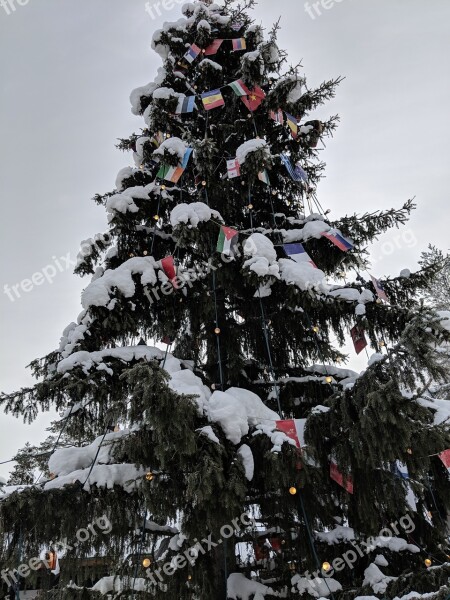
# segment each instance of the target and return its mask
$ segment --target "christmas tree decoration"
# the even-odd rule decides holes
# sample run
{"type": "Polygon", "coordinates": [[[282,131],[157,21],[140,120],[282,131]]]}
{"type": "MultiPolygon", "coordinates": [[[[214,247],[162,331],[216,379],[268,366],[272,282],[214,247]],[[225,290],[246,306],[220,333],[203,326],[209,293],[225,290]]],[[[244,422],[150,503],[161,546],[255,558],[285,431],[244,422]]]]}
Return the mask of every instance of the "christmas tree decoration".
{"type": "Polygon", "coordinates": [[[215,39],[204,51],[205,56],[209,56],[217,54],[217,53],[221,46],[224,40],[222,39],[215,39]]]}
{"type": "Polygon", "coordinates": [[[242,80],[236,80],[238,81],[233,82],[229,85],[238,97],[246,96],[250,96],[252,92],[249,89],[242,80]]]}
{"type": "Polygon", "coordinates": [[[367,347],[368,343],[366,338],[364,329],[358,325],[355,325],[350,331],[356,354],[358,354],[367,347]]]}
{"type": "MultiPolygon", "coordinates": [[[[273,598],[350,600],[369,597],[406,598],[416,592],[430,600],[445,598],[450,568],[439,560],[449,554],[447,521],[450,510],[450,447],[447,356],[450,345],[450,314],[423,302],[429,282],[442,280],[442,263],[367,282],[358,274],[368,268],[369,245],[390,229],[404,224],[415,205],[409,200],[399,208],[376,210],[367,198],[366,214],[330,216],[317,199],[325,167],[316,149],[319,140],[331,139],[338,153],[337,116],[323,123],[316,117],[327,114],[341,77],[313,86],[300,66],[277,45],[278,26],[264,30],[251,2],[185,2],[181,14],[155,31],[151,44],[162,64],[152,80],[131,93],[132,114],[141,116],[141,132],[119,142],[135,166],[122,168],[109,190],[95,197],[96,206],[106,207],[107,233],[90,237],[74,271],[86,278],[81,295],[82,313],[69,320],[53,351],[32,363],[36,384],[0,397],[2,409],[29,422],[52,410],[51,440],[19,452],[8,484],[0,483],[0,562],[6,573],[45,551],[45,540],[67,540],[70,546],[52,573],[38,574],[40,600],[89,600],[126,598],[138,600],[269,600],[273,598]],[[349,332],[358,354],[370,343],[390,348],[365,360],[346,353],[349,332]],[[351,568],[334,568],[336,558],[355,555],[351,568]],[[372,539],[373,543],[357,553],[357,542],[372,539]],[[95,535],[77,543],[95,525],[95,535]]],[[[32,589],[32,576],[21,586],[32,589]]]]}
{"type": "Polygon", "coordinates": [[[428,558],[424,560],[425,565],[427,568],[431,567],[432,563],[431,559],[428,558]]]}
{"type": "Polygon", "coordinates": [[[241,174],[239,161],[237,159],[233,159],[231,160],[227,160],[227,170],[228,178],[231,179],[238,177],[240,177],[241,174]]]}
{"type": "Polygon", "coordinates": [[[269,175],[268,174],[267,169],[263,169],[265,170],[259,172],[258,175],[258,179],[263,183],[267,185],[270,185],[269,175]]]}
{"type": "Polygon", "coordinates": [[[337,464],[333,460],[330,464],[330,475],[331,479],[337,483],[347,491],[348,493],[353,494],[354,490],[353,482],[351,476],[344,476],[339,469],[337,464]]]}
{"type": "Polygon", "coordinates": [[[217,90],[210,91],[202,94],[201,96],[204,107],[207,111],[224,106],[225,102],[220,89],[215,89],[217,90]]]}
{"type": "Polygon", "coordinates": [[[284,244],[283,248],[287,256],[299,263],[308,263],[313,267],[317,269],[317,266],[305,250],[302,244],[298,243],[284,244]]]}
{"type": "Polygon", "coordinates": [[[201,48],[199,48],[196,44],[192,44],[188,51],[184,56],[183,59],[190,64],[192,64],[198,56],[199,56],[201,52],[201,48]]]}
{"type": "Polygon", "coordinates": [[[442,462],[447,469],[450,475],[450,448],[439,454],[439,457],[442,462]]]}
{"type": "Polygon", "coordinates": [[[176,113],[179,114],[191,113],[193,112],[195,107],[196,107],[195,100],[195,96],[187,96],[185,97],[180,99],[177,108],[176,113]]]}
{"type": "Polygon", "coordinates": [[[322,236],[329,240],[340,249],[345,252],[353,248],[353,243],[349,239],[344,237],[339,230],[335,229],[331,229],[328,231],[322,232],[322,236]]]}
{"type": "Polygon", "coordinates": [[[247,47],[245,38],[240,38],[236,39],[233,39],[232,42],[233,51],[241,51],[246,49],[247,47]]]}
{"type": "Polygon", "coordinates": [[[286,121],[288,125],[291,132],[292,137],[297,140],[298,134],[298,123],[296,118],[291,115],[287,113],[286,114],[286,121]]]}
{"type": "Polygon", "coordinates": [[[379,300],[383,301],[388,302],[388,298],[381,282],[373,276],[371,276],[371,279],[377,295],[379,300]]]}
{"type": "Polygon", "coordinates": [[[236,246],[238,242],[238,231],[231,228],[225,226],[221,226],[218,240],[217,245],[217,252],[230,256],[233,256],[236,250],[236,246]]]}
{"type": "Polygon", "coordinates": [[[276,110],[278,111],[270,111],[269,115],[271,119],[278,123],[283,125],[284,123],[284,114],[282,110],[280,109],[276,110]]]}
{"type": "Polygon", "coordinates": [[[266,96],[264,91],[261,87],[257,86],[252,90],[248,96],[242,96],[241,99],[244,103],[247,108],[253,113],[255,111],[260,107],[266,96]]]}

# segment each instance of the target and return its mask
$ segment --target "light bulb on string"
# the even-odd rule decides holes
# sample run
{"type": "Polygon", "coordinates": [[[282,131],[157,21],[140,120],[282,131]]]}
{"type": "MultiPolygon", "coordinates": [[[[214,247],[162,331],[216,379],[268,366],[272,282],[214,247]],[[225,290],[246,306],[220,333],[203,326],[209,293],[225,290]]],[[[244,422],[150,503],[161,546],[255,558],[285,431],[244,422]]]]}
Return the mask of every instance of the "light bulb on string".
{"type": "Polygon", "coordinates": [[[432,564],[432,563],[431,559],[428,558],[424,560],[425,565],[428,569],[432,564]]]}
{"type": "Polygon", "coordinates": [[[331,570],[331,564],[329,562],[325,561],[324,563],[323,561],[322,567],[323,571],[327,572],[331,570]]]}
{"type": "Polygon", "coordinates": [[[297,494],[297,490],[295,486],[291,486],[289,489],[289,494],[293,496],[297,494]]]}
{"type": "Polygon", "coordinates": [[[313,325],[312,330],[314,333],[318,333],[319,332],[319,328],[318,326],[314,326],[313,325]]]}
{"type": "Polygon", "coordinates": [[[145,558],[142,562],[143,567],[146,568],[150,567],[151,563],[151,560],[149,558],[145,558]]]}
{"type": "Polygon", "coordinates": [[[159,221],[160,218],[159,215],[154,215],[153,219],[156,221],[159,221]]]}
{"type": "Polygon", "coordinates": [[[250,204],[247,206],[248,210],[252,210],[253,208],[253,204],[250,204]]]}
{"type": "Polygon", "coordinates": [[[214,333],[217,335],[218,335],[222,332],[221,331],[219,327],[217,327],[214,329],[214,333]]]}
{"type": "Polygon", "coordinates": [[[333,378],[331,376],[327,376],[325,379],[326,383],[331,384],[333,382],[333,378]]]}
{"type": "Polygon", "coordinates": [[[152,481],[154,478],[154,474],[151,472],[147,472],[145,476],[145,479],[148,481],[152,481]]]}

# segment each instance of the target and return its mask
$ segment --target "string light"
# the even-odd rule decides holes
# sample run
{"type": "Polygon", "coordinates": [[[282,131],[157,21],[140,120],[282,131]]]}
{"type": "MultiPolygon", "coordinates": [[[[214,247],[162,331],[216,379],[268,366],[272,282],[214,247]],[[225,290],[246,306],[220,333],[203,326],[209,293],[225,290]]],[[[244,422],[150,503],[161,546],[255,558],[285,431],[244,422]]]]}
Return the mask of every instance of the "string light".
{"type": "Polygon", "coordinates": [[[297,494],[297,490],[296,487],[292,486],[289,489],[289,493],[294,496],[295,495],[297,494]]]}
{"type": "Polygon", "coordinates": [[[277,195],[277,191],[275,190],[273,190],[272,193],[273,196],[276,196],[277,195]]]}
{"type": "Polygon", "coordinates": [[[147,481],[152,481],[154,478],[154,474],[151,472],[147,472],[149,473],[146,473],[145,477],[147,481]]]}
{"type": "Polygon", "coordinates": [[[408,448],[407,451],[408,454],[412,455],[413,453],[412,449],[410,448],[408,448]]]}
{"type": "Polygon", "coordinates": [[[192,580],[192,575],[188,575],[187,580],[190,581],[192,580]]]}
{"type": "Polygon", "coordinates": [[[380,347],[384,347],[385,346],[385,342],[384,341],[380,341],[379,343],[380,347]]]}
{"type": "Polygon", "coordinates": [[[160,218],[159,215],[154,215],[153,219],[156,221],[159,221],[160,218]]]}
{"type": "Polygon", "coordinates": [[[204,186],[204,188],[207,184],[207,183],[204,179],[202,182],[202,186],[204,186]]]}
{"type": "Polygon", "coordinates": [[[314,333],[318,333],[319,332],[319,328],[318,326],[314,326],[313,325],[312,330],[314,333]]]}
{"type": "Polygon", "coordinates": [[[145,558],[142,563],[143,567],[146,568],[150,567],[151,564],[151,560],[149,558],[145,558]]]}
{"type": "Polygon", "coordinates": [[[133,258],[135,255],[132,253],[130,253],[129,256],[131,258],[133,258]]]}
{"type": "Polygon", "coordinates": [[[161,185],[161,190],[166,190],[166,185],[161,185]]]}
{"type": "Polygon", "coordinates": [[[248,210],[252,210],[253,208],[253,204],[250,204],[247,206],[248,210]]]}
{"type": "Polygon", "coordinates": [[[424,562],[427,568],[431,566],[432,564],[432,563],[431,559],[427,558],[424,562]]]}
{"type": "Polygon", "coordinates": [[[148,251],[146,250],[143,251],[144,256],[147,256],[148,255],[148,251]]]}
{"type": "Polygon", "coordinates": [[[376,299],[376,304],[381,304],[382,302],[383,301],[379,298],[376,299]]]}
{"type": "Polygon", "coordinates": [[[219,335],[221,332],[220,328],[216,327],[214,330],[214,333],[217,335],[219,335]]]}
{"type": "Polygon", "coordinates": [[[323,571],[327,572],[331,570],[331,564],[329,562],[325,561],[322,565],[322,567],[323,571]]]}
{"type": "Polygon", "coordinates": [[[334,379],[330,376],[327,376],[325,379],[326,383],[331,384],[333,380],[334,379]]]}

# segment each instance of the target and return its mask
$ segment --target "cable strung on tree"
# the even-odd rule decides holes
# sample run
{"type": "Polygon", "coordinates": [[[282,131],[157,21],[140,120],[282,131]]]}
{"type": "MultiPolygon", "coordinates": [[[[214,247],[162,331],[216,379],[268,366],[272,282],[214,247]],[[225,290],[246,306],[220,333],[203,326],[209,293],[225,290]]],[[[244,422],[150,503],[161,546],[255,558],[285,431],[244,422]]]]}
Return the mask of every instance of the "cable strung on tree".
{"type": "Polygon", "coordinates": [[[132,596],[133,600],[134,600],[135,596],[135,585],[137,577],[138,570],[142,553],[143,546],[145,539],[146,530],[147,516],[147,510],[145,510],[142,531],[138,548],[138,552],[134,574],[133,582],[132,587],[132,596]]]}

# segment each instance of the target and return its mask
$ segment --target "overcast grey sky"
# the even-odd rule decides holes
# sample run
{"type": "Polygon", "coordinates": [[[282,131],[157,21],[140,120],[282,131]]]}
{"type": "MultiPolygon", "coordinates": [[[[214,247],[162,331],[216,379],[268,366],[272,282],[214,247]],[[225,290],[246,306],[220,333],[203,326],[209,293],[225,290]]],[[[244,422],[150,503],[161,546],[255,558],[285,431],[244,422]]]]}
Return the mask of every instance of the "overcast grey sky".
{"type": "MultiPolygon", "coordinates": [[[[130,157],[115,149],[116,139],[139,129],[143,122],[129,112],[129,91],[152,80],[161,61],[150,49],[151,33],[165,21],[180,18],[180,5],[152,20],[142,0],[21,0],[9,0],[16,9],[9,14],[0,5],[0,41],[1,71],[0,116],[1,270],[0,277],[1,331],[0,390],[8,392],[32,382],[25,365],[56,347],[63,328],[80,313],[79,293],[86,282],[64,269],[65,257],[75,258],[80,241],[106,229],[105,212],[89,200],[96,193],[112,190],[118,169],[131,164],[130,157]],[[58,270],[52,285],[46,281],[11,301],[4,290],[39,272],[51,275],[58,270]]],[[[398,206],[415,194],[419,206],[405,233],[396,231],[383,236],[373,249],[375,275],[396,274],[404,267],[416,268],[420,253],[430,241],[448,250],[450,129],[449,108],[450,77],[448,68],[450,7],[448,0],[326,0],[329,10],[318,5],[321,14],[312,19],[298,0],[260,0],[254,17],[268,26],[282,14],[280,40],[294,64],[301,57],[310,85],[341,74],[346,77],[335,100],[316,116],[340,113],[342,124],[322,155],[328,164],[327,177],[320,185],[319,197],[323,206],[332,209],[332,216],[398,206]]],[[[0,413],[0,462],[10,457],[26,441],[39,442],[50,417],[46,414],[30,427],[0,413]]],[[[0,475],[6,475],[8,468],[0,466],[0,475]]]]}

